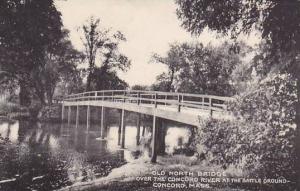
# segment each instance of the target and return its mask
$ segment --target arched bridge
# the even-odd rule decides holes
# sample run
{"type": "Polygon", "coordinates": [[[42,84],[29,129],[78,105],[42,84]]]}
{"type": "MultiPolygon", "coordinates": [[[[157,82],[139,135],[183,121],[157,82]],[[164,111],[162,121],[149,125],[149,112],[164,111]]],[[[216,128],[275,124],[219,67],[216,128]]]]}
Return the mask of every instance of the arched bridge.
{"type": "MultiPolygon", "coordinates": [[[[120,144],[122,148],[124,148],[125,142],[125,126],[124,116],[125,111],[135,112],[141,114],[149,115],[153,116],[153,130],[152,135],[157,136],[159,130],[157,127],[157,118],[167,119],[198,127],[199,123],[199,118],[209,118],[207,117],[220,118],[229,117],[227,110],[227,103],[233,98],[216,96],[169,92],[150,91],[128,90],[105,90],[103,91],[93,91],[69,95],[64,98],[62,106],[62,120],[64,120],[65,108],[68,107],[68,121],[70,123],[71,107],[77,107],[76,114],[76,127],[78,126],[79,110],[79,106],[87,106],[87,129],[90,125],[90,106],[96,106],[101,107],[101,133],[104,128],[105,108],[112,108],[121,110],[120,117],[120,125],[119,134],[122,135],[120,144]]],[[[156,149],[152,149],[152,162],[156,162],[156,149]]],[[[157,142],[155,137],[152,142],[152,148],[157,148],[157,142]]]]}

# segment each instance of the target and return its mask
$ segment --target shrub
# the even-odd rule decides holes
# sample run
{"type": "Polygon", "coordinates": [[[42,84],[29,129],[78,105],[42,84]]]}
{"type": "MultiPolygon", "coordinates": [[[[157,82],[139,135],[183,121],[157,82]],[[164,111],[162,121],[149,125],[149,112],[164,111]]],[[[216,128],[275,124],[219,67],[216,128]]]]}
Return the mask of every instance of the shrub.
{"type": "MultiPolygon", "coordinates": [[[[207,161],[213,164],[217,164],[226,168],[231,165],[241,168],[251,176],[258,176],[262,178],[281,178],[283,177],[292,182],[296,182],[295,164],[296,160],[295,149],[294,145],[296,132],[295,125],[295,113],[296,93],[295,84],[289,75],[278,75],[261,83],[261,88],[255,91],[239,97],[235,103],[232,103],[231,108],[237,117],[233,120],[219,120],[215,119],[201,120],[199,129],[196,138],[196,146],[198,153],[204,155],[207,161]]],[[[293,189],[285,187],[284,191],[293,189]]],[[[284,188],[278,188],[279,190],[284,188]]]]}

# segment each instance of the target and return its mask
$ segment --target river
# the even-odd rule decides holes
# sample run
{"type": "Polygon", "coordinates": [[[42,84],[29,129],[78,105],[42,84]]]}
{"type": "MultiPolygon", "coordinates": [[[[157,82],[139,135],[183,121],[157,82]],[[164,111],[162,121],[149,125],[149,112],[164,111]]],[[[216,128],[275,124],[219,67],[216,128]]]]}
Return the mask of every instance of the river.
{"type": "MultiPolygon", "coordinates": [[[[118,144],[118,127],[113,124],[108,125],[107,136],[105,140],[100,139],[100,124],[93,124],[87,132],[86,125],[79,125],[77,129],[74,125],[51,123],[36,123],[24,121],[16,121],[0,120],[0,190],[6,191],[47,190],[55,190],[73,184],[77,182],[88,181],[101,177],[107,176],[113,168],[117,168],[136,159],[143,157],[147,160],[149,159],[149,148],[144,144],[137,146],[136,139],[137,127],[129,124],[126,128],[126,149],[121,150],[118,144]]],[[[191,132],[189,128],[169,124],[167,129],[165,141],[166,149],[166,153],[173,154],[184,147],[188,143],[191,132]]],[[[146,128],[145,138],[150,136],[150,128],[146,128]]],[[[142,138],[141,142],[148,140],[142,138]]]]}

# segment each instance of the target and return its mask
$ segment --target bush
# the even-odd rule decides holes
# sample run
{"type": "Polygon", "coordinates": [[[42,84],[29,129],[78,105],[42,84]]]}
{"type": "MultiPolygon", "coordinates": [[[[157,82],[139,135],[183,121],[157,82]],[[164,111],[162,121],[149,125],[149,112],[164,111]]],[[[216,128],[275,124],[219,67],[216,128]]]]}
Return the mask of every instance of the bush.
{"type": "MultiPolygon", "coordinates": [[[[261,83],[261,88],[253,92],[244,95],[238,98],[236,102],[232,103],[231,107],[237,118],[233,120],[222,120],[210,119],[200,121],[200,127],[197,134],[195,145],[200,156],[205,156],[206,160],[213,164],[221,165],[224,169],[232,165],[240,168],[250,176],[264,178],[281,178],[283,177],[292,182],[296,182],[296,174],[295,169],[296,158],[294,145],[296,132],[295,123],[295,113],[296,93],[295,84],[289,75],[278,75],[261,83]]],[[[278,190],[292,190],[292,188],[283,187],[278,190]]]]}
{"type": "Polygon", "coordinates": [[[39,110],[39,114],[38,119],[42,121],[43,121],[60,122],[61,118],[61,105],[59,104],[54,104],[50,106],[45,106],[39,110]]]}

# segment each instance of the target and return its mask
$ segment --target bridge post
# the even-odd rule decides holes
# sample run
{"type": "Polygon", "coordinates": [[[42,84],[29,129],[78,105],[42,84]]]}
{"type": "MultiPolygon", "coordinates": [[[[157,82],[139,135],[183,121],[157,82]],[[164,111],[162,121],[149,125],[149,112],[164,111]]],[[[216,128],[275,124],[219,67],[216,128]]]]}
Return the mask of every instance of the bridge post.
{"type": "Polygon", "coordinates": [[[157,143],[158,147],[157,149],[158,154],[163,155],[165,154],[165,150],[166,146],[165,139],[167,132],[168,129],[166,121],[162,119],[158,119],[160,120],[157,120],[158,131],[157,135],[158,145],[157,143]]]}
{"type": "Polygon", "coordinates": [[[152,148],[151,161],[152,163],[156,163],[157,157],[157,128],[156,121],[156,117],[154,114],[153,118],[153,122],[152,135],[152,148]]]}
{"type": "Polygon", "coordinates": [[[158,105],[157,100],[157,98],[158,96],[156,92],[154,96],[156,97],[154,97],[155,99],[155,108],[157,108],[157,103],[158,105]]]}
{"type": "Polygon", "coordinates": [[[79,105],[77,105],[76,110],[76,128],[78,128],[79,122],[79,105]]]}
{"type": "Polygon", "coordinates": [[[69,106],[68,109],[68,125],[70,125],[71,115],[71,106],[69,106]]]}
{"type": "Polygon", "coordinates": [[[100,126],[101,130],[101,138],[104,139],[105,137],[105,130],[106,126],[105,119],[105,111],[106,113],[105,108],[103,105],[101,108],[101,128],[100,126]]]}
{"type": "MultiPolygon", "coordinates": [[[[142,135],[144,138],[147,128],[147,124],[144,123],[143,126],[142,135]]],[[[145,113],[143,116],[143,120],[146,121],[147,121],[147,116],[145,113]]],[[[150,132],[152,130],[150,125],[150,132]]]]}
{"type": "Polygon", "coordinates": [[[212,98],[209,98],[209,106],[210,116],[211,118],[213,114],[212,105],[212,98]]]}
{"type": "Polygon", "coordinates": [[[122,131],[121,146],[122,149],[126,148],[125,147],[125,137],[126,129],[125,118],[124,120],[125,116],[125,111],[126,110],[122,109],[121,121],[122,131]]]}
{"type": "Polygon", "coordinates": [[[142,114],[138,113],[137,124],[137,131],[136,140],[136,144],[139,145],[140,143],[140,131],[141,119],[141,115],[142,114]]]}
{"type": "Polygon", "coordinates": [[[121,145],[121,139],[122,125],[122,111],[120,111],[119,125],[118,130],[118,145],[121,145]]]}
{"type": "Polygon", "coordinates": [[[64,121],[64,117],[65,107],[63,102],[62,104],[62,112],[61,117],[62,123],[64,121]]]}
{"type": "Polygon", "coordinates": [[[143,125],[142,134],[143,138],[145,135],[145,131],[146,127],[147,126],[143,125]]]}
{"type": "Polygon", "coordinates": [[[125,104],[126,100],[126,91],[124,89],[123,97],[123,101],[125,104]]]}
{"type": "Polygon", "coordinates": [[[167,106],[167,95],[165,95],[165,106],[167,106]]]}
{"type": "Polygon", "coordinates": [[[89,130],[90,126],[90,107],[88,104],[87,109],[87,130],[89,130]]]}
{"type": "Polygon", "coordinates": [[[180,95],[181,94],[178,94],[178,112],[182,111],[181,110],[181,106],[182,98],[180,95]]]}
{"type": "Polygon", "coordinates": [[[141,101],[140,97],[142,96],[140,94],[142,93],[138,92],[138,97],[137,104],[140,105],[141,101]]]}

